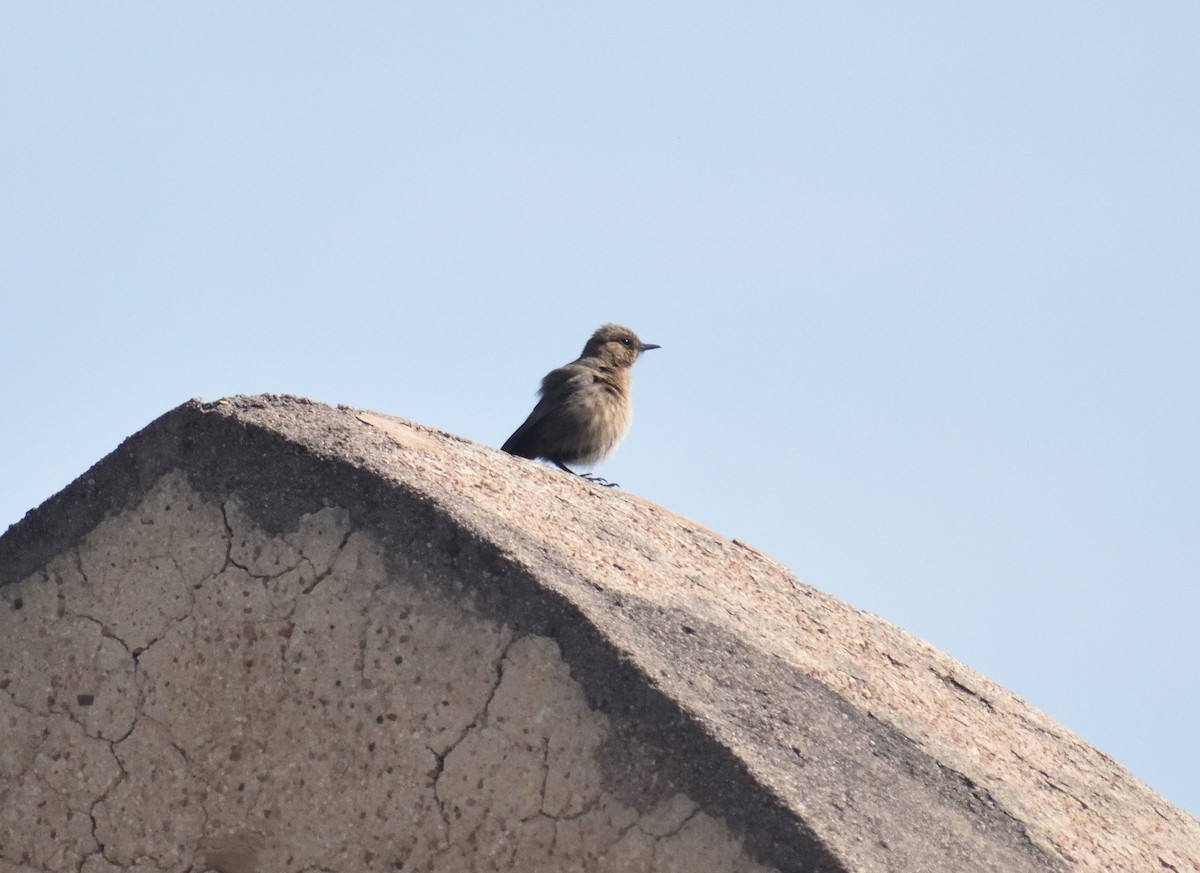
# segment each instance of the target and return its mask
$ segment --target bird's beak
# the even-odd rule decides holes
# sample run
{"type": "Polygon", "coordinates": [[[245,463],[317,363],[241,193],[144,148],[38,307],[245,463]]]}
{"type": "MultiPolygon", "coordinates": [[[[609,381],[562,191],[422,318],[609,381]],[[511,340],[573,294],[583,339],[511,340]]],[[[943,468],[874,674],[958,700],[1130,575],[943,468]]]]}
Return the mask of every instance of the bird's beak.
{"type": "Polygon", "coordinates": [[[643,352],[648,350],[657,349],[661,348],[661,346],[656,344],[642,343],[640,346],[639,351],[643,352]]]}

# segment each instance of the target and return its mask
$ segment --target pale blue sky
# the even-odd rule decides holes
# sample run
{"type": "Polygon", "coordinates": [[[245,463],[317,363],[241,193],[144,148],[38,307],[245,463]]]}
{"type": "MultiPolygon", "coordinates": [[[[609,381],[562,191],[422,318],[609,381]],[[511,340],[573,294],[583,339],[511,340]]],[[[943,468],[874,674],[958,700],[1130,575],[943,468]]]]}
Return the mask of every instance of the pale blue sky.
{"type": "Polygon", "coordinates": [[[16,520],[158,415],[191,397],[284,391],[397,414],[498,447],[529,411],[540,375],[575,356],[597,324],[617,320],[664,347],[637,364],[633,432],[601,473],[637,493],[774,555],[808,582],[908,629],[1011,688],[1116,758],[1174,802],[1200,814],[1200,154],[1200,3],[974,3],[970,4],[425,4],[8,4],[0,12],[0,254],[4,278],[0,395],[0,527],[16,520]]]}

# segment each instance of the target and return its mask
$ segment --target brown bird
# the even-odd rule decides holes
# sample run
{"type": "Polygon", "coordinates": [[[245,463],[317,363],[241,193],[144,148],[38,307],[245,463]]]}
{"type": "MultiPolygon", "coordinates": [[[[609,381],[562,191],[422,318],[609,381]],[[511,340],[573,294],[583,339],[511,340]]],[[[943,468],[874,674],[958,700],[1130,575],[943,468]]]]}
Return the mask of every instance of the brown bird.
{"type": "MultiPolygon", "coordinates": [[[[574,473],[566,464],[594,464],[611,453],[626,433],[632,418],[630,369],[644,351],[661,348],[654,344],[643,343],[632,330],[615,324],[605,324],[588,340],[579,359],[547,374],[542,380],[539,401],[526,420],[501,447],[503,451],[525,458],[548,460],[564,471],[574,473]]],[[[588,474],[577,474],[603,485],[615,485],[588,474]]]]}

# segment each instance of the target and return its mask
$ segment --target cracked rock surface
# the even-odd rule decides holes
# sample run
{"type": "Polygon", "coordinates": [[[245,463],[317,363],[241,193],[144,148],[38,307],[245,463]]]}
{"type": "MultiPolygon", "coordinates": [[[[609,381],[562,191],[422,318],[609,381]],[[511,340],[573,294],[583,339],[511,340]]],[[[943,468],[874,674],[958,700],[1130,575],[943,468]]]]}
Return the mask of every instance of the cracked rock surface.
{"type": "Polygon", "coordinates": [[[0,870],[256,871],[260,870],[551,871],[705,870],[752,873],[769,869],[750,859],[728,827],[676,792],[643,811],[621,802],[605,786],[598,752],[611,734],[607,718],[591,709],[551,638],[521,634],[387,572],[379,543],[353,528],[345,511],[330,507],[304,516],[295,531],[273,536],[254,525],[236,502],[206,502],[179,474],[167,474],[131,509],[105,520],[74,550],[2,593],[8,610],[0,650],[0,774],[3,778],[0,870]]]}
{"type": "Polygon", "coordinates": [[[1000,686],[886,622],[817,591],[759,552],[638,498],[399,419],[283,396],[186,403],[156,420],[0,537],[0,873],[427,871],[741,871],[903,873],[1094,871],[1200,873],[1200,825],[1098,750],[1000,686]]]}

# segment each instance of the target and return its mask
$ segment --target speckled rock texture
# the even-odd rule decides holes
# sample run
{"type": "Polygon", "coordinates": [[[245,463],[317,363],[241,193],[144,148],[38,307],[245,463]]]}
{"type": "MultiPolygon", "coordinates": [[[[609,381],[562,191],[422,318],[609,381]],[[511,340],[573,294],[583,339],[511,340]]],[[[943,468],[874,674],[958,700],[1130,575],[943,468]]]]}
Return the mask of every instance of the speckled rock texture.
{"type": "Polygon", "coordinates": [[[771,559],[647,502],[402,420],[293,398],[267,396],[185,404],[154,422],[0,538],[0,873],[15,871],[597,871],[1199,871],[1200,826],[1099,752],[1007,691],[902,631],[804,585],[771,559]]]}

